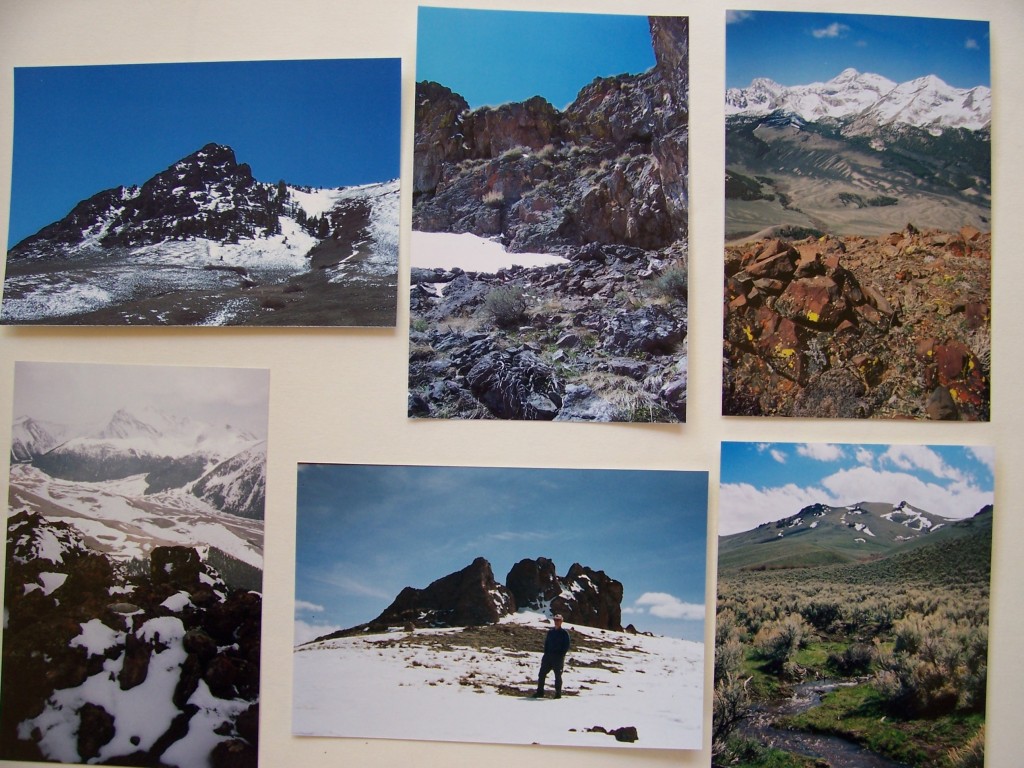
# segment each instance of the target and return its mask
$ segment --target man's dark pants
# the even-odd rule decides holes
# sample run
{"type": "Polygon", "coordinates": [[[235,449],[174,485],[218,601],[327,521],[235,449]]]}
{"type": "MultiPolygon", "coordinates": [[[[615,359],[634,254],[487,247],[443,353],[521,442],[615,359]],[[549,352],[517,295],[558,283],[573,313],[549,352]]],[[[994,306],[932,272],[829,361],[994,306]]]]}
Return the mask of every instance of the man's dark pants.
{"type": "Polygon", "coordinates": [[[559,655],[543,654],[538,681],[537,696],[543,696],[545,680],[548,672],[554,671],[555,693],[556,697],[560,697],[562,684],[562,675],[564,663],[564,655],[559,655]]]}

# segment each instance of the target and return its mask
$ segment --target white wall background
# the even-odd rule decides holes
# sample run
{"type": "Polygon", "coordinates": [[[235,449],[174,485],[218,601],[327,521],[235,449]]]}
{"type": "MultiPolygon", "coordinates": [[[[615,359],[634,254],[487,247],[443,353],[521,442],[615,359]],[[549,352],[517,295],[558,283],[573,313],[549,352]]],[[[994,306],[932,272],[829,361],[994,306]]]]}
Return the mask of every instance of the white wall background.
{"type": "MultiPolygon", "coordinates": [[[[846,3],[833,0],[504,0],[432,0],[437,5],[689,16],[691,41],[691,229],[689,422],[685,425],[620,425],[413,421],[406,420],[406,359],[408,311],[400,299],[396,330],[0,328],[0,436],[9,434],[14,360],[264,367],[271,369],[270,462],[267,512],[263,682],[260,753],[262,766],[460,766],[526,764],[532,766],[707,766],[710,762],[710,652],[707,661],[705,750],[698,752],[550,748],[291,737],[290,730],[291,666],[296,465],[298,461],[710,470],[710,532],[716,531],[719,445],[722,440],[743,440],[989,444],[996,445],[996,509],[989,669],[988,766],[1019,765],[1020,712],[1024,707],[1024,663],[1015,645],[1024,634],[1024,559],[1017,552],[1024,535],[1024,477],[1022,355],[1017,349],[1024,256],[1020,251],[1024,197],[1018,187],[1024,176],[1024,53],[1024,3],[1016,0],[860,0],[846,3]],[[722,116],[726,8],[879,13],[990,20],[994,98],[993,379],[992,423],[970,424],[741,419],[720,417],[724,135],[722,116]]],[[[401,57],[403,61],[403,178],[411,178],[416,0],[67,0],[0,0],[0,242],[6,242],[10,187],[14,66],[349,57],[401,57]]],[[[403,189],[401,269],[408,267],[411,196],[403,189]]],[[[714,608],[715,536],[708,544],[708,607],[714,608]]],[[[404,297],[409,279],[403,275],[398,289],[404,297]]]]}

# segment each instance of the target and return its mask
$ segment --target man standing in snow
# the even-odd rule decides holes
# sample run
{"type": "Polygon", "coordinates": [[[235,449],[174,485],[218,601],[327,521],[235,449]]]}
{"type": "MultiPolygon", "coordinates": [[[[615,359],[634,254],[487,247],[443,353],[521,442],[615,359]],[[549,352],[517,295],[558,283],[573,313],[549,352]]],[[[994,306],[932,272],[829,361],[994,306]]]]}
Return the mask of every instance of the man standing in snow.
{"type": "Polygon", "coordinates": [[[553,616],[554,627],[549,630],[546,635],[538,682],[537,690],[532,698],[543,698],[545,679],[549,671],[554,671],[555,691],[555,699],[561,698],[562,674],[565,656],[570,647],[571,640],[568,631],[562,628],[563,617],[557,614],[553,616]]]}

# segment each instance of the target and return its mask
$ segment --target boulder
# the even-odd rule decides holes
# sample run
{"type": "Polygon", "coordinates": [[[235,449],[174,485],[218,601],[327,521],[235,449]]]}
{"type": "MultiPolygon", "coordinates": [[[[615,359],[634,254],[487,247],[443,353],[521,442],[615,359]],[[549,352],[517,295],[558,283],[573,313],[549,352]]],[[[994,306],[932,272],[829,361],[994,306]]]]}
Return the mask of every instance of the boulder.
{"type": "Polygon", "coordinates": [[[496,350],[485,355],[475,363],[466,375],[466,380],[474,397],[484,404],[492,414],[501,419],[551,420],[555,418],[562,403],[563,385],[551,367],[545,363],[532,351],[526,350],[516,352],[496,350]]]}

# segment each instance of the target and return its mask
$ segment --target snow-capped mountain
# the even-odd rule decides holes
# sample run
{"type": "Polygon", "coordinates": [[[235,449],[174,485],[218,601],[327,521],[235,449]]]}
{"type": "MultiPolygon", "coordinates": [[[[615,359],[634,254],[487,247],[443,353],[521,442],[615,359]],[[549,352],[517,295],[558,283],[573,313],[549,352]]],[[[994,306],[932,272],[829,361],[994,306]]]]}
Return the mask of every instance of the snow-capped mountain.
{"type": "Polygon", "coordinates": [[[265,500],[266,476],[266,441],[261,441],[218,464],[195,483],[191,490],[194,495],[222,511],[242,517],[257,519],[263,519],[265,500]]]}
{"type": "Polygon", "coordinates": [[[746,88],[729,88],[726,93],[725,115],[762,116],[777,112],[793,114],[808,122],[816,122],[827,118],[844,121],[855,119],[860,127],[896,124],[906,124],[936,132],[950,127],[978,130],[988,127],[991,121],[991,90],[983,85],[968,89],[954,88],[933,75],[898,84],[879,75],[848,68],[829,81],[786,87],[766,78],[757,78],[746,88]]]}
{"type": "Polygon", "coordinates": [[[774,537],[780,538],[804,531],[816,529],[823,525],[841,530],[845,529],[852,542],[858,542],[868,537],[890,541],[905,541],[935,531],[954,521],[949,518],[922,510],[903,500],[895,504],[865,501],[846,506],[834,507],[823,504],[815,504],[804,508],[797,514],[779,521],[762,525],[758,529],[772,530],[774,537]]]}
{"type": "Polygon", "coordinates": [[[262,520],[264,503],[266,443],[251,432],[228,425],[216,425],[150,408],[134,412],[121,408],[103,423],[76,431],[67,426],[52,425],[44,432],[28,417],[15,422],[12,455],[16,461],[27,462],[53,477],[78,482],[101,482],[125,479],[137,475],[144,476],[144,492],[148,494],[173,489],[186,489],[221,512],[262,520]]]}
{"type": "Polygon", "coordinates": [[[248,164],[238,162],[231,147],[210,143],[157,174],[142,185],[103,190],[77,204],[67,215],[18,243],[8,253],[3,312],[4,322],[47,322],[59,317],[69,322],[96,324],[214,324],[377,325],[394,324],[386,302],[381,302],[381,318],[345,318],[336,307],[348,304],[325,284],[370,285],[370,290],[389,292],[398,268],[399,182],[395,180],[352,187],[320,189],[256,181],[248,164]]]}
{"type": "Polygon", "coordinates": [[[65,440],[69,429],[63,425],[31,418],[27,416],[16,418],[12,426],[12,438],[10,459],[12,463],[31,461],[33,457],[47,452],[65,440]]]}

